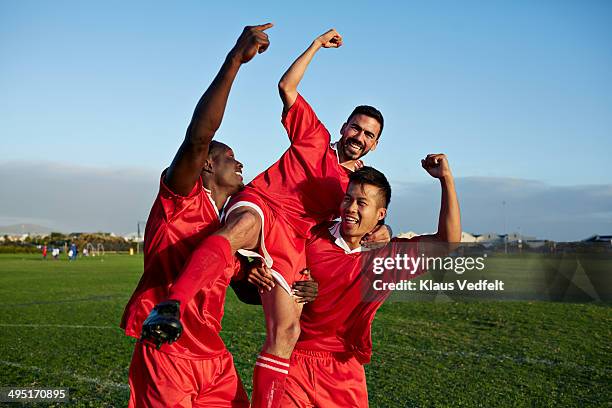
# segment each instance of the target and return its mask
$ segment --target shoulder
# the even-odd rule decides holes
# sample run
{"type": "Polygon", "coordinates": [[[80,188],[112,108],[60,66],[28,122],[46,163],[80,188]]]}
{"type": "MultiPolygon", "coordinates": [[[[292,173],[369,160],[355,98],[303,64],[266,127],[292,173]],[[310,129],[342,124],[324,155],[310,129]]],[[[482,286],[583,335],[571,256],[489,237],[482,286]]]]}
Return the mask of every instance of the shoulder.
{"type": "Polygon", "coordinates": [[[175,192],[167,185],[165,179],[168,169],[165,169],[162,173],[160,179],[160,184],[159,195],[164,198],[181,199],[181,200],[190,199],[200,196],[204,193],[202,181],[201,177],[198,178],[191,191],[188,195],[182,195],[175,192]]]}
{"type": "Polygon", "coordinates": [[[308,241],[309,246],[310,245],[316,242],[322,241],[322,240],[326,241],[330,241],[333,237],[330,232],[330,228],[334,226],[336,222],[332,221],[328,221],[330,222],[325,222],[318,225],[311,230],[311,235],[308,241]]]}

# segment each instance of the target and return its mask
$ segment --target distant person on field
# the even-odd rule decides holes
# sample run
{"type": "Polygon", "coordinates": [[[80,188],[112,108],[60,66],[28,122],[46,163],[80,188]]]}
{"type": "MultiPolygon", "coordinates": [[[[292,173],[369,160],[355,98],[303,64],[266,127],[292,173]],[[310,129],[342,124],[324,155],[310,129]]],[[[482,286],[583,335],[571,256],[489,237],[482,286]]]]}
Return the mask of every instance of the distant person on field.
{"type": "Polygon", "coordinates": [[[69,259],[72,260],[76,260],[78,253],[78,249],[76,244],[74,243],[73,242],[70,246],[69,255],[69,259]]]}
{"type": "Polygon", "coordinates": [[[42,255],[44,260],[48,259],[47,258],[47,252],[48,250],[46,245],[43,245],[42,250],[42,255]]]}

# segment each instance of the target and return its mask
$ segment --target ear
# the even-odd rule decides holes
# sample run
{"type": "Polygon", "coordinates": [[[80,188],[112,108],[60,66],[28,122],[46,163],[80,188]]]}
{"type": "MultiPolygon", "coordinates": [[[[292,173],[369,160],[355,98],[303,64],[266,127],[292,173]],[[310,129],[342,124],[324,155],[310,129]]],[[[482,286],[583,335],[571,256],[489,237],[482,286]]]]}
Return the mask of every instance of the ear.
{"type": "Polygon", "coordinates": [[[376,139],[371,149],[369,150],[372,151],[376,150],[376,148],[378,144],[378,139],[376,139]]]}
{"type": "Polygon", "coordinates": [[[387,213],[387,209],[385,208],[380,208],[376,211],[378,212],[377,217],[378,221],[382,220],[386,217],[387,213]]]}
{"type": "Polygon", "coordinates": [[[211,173],[213,172],[213,164],[212,160],[208,159],[206,159],[204,163],[203,170],[204,172],[211,173]]]}
{"type": "Polygon", "coordinates": [[[342,135],[343,137],[346,128],[348,124],[347,123],[346,121],[342,126],[340,130],[341,137],[342,135]]]}

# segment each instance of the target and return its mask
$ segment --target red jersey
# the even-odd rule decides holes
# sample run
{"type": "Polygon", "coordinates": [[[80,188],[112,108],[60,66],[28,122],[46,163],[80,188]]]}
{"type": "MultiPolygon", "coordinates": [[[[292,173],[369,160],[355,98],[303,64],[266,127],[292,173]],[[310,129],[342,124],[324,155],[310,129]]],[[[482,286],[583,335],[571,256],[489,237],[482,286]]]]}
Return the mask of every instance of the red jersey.
{"type": "MultiPolygon", "coordinates": [[[[188,258],[202,240],[220,228],[221,224],[217,208],[208,190],[203,188],[201,178],[188,196],[181,196],[174,193],[164,184],[165,171],[161,176],[160,189],[148,218],[145,232],[144,253],[144,272],[136,289],[126,307],[120,325],[128,335],[139,339],[143,323],[155,305],[167,299],[170,286],[184,266],[188,258]]],[[[218,355],[225,352],[225,346],[219,335],[224,308],[224,301],[229,280],[220,275],[210,286],[199,291],[187,305],[181,319],[183,326],[183,332],[179,340],[171,345],[165,344],[161,346],[161,351],[184,358],[200,359],[218,355]]]]}
{"type": "MultiPolygon", "coordinates": [[[[371,258],[383,254],[394,253],[388,247],[379,251],[365,251],[362,247],[351,250],[340,234],[340,223],[336,222],[329,228],[329,224],[315,229],[306,249],[307,258],[312,278],[319,283],[318,298],[304,306],[300,320],[301,334],[295,349],[343,353],[350,352],[364,365],[370,361],[372,350],[371,325],[377,311],[389,295],[388,291],[375,292],[371,290],[373,281],[376,277],[368,273],[364,273],[364,265],[371,264],[371,258]]],[[[392,239],[392,242],[416,242],[417,240],[392,239]]],[[[416,255],[416,248],[411,255],[416,255]]]]}
{"type": "Polygon", "coordinates": [[[307,237],[311,228],[321,223],[338,217],[339,207],[348,185],[350,170],[340,165],[335,146],[330,144],[330,133],[319,120],[310,106],[300,94],[295,102],[281,119],[292,144],[279,160],[249,183],[245,189],[245,193],[254,193],[260,196],[303,237],[307,237]]]}

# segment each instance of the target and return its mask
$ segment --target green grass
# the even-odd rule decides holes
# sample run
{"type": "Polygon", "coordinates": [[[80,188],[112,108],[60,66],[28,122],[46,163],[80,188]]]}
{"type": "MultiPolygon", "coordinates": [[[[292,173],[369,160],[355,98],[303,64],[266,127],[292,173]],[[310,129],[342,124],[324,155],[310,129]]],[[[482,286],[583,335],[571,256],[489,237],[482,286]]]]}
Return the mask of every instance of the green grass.
{"type": "MultiPolygon", "coordinates": [[[[450,406],[545,406],[556,407],[611,406],[612,396],[612,311],[608,305],[594,304],[510,301],[506,302],[396,302],[385,304],[375,319],[373,335],[375,351],[372,363],[366,367],[371,407],[450,406]]],[[[117,327],[124,307],[142,272],[142,257],[108,254],[102,262],[99,258],[80,259],[76,262],[41,260],[35,255],[1,255],[0,263],[0,386],[45,387],[70,387],[71,406],[126,406],[128,397],[127,376],[134,340],[124,336],[117,327]]],[[[250,390],[252,364],[263,339],[264,326],[260,308],[241,304],[230,289],[227,301],[223,336],[246,386],[250,390]]]]}

